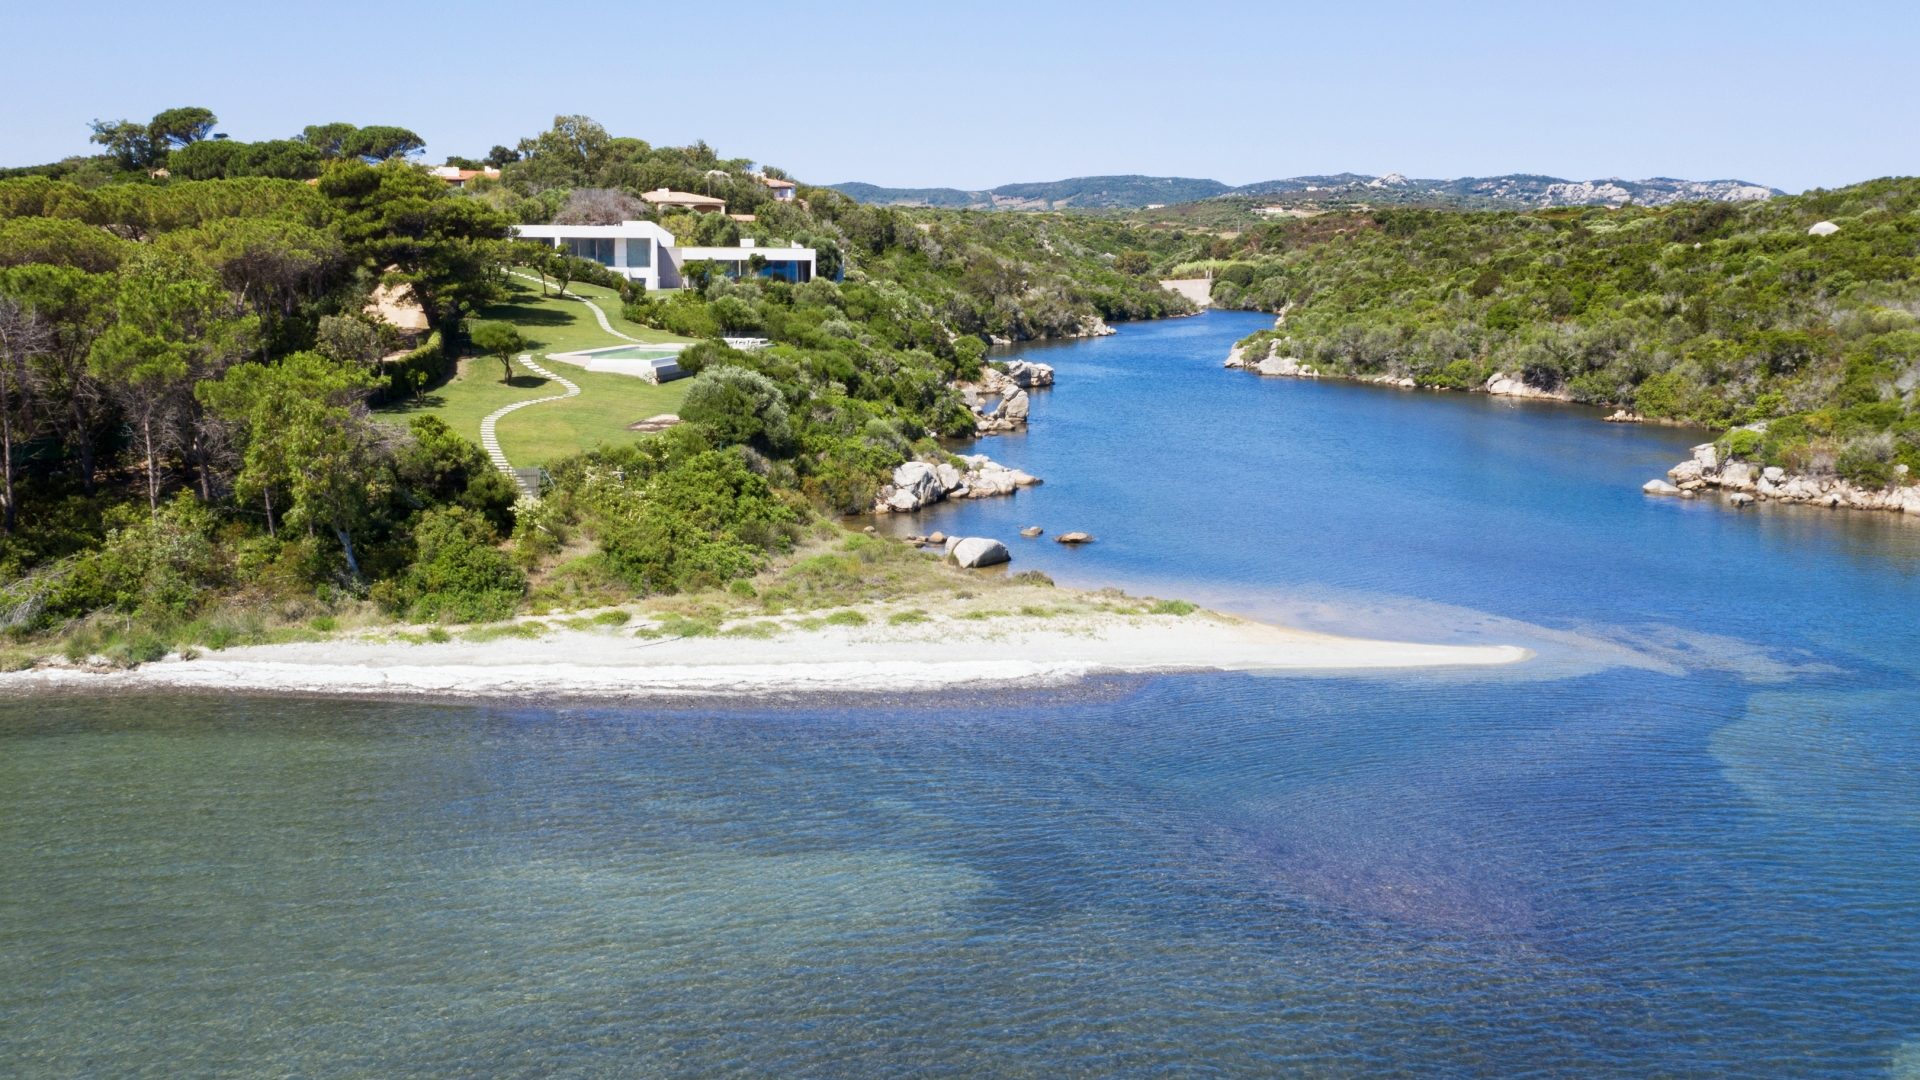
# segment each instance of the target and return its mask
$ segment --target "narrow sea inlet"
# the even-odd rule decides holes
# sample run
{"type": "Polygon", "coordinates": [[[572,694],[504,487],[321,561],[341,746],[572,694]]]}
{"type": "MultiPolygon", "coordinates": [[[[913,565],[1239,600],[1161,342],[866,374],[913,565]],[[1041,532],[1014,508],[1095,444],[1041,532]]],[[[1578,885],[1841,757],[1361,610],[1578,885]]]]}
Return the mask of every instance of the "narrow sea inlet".
{"type": "Polygon", "coordinates": [[[1219,312],[1024,353],[1057,366],[1058,385],[1034,395],[1032,427],[978,447],[1047,481],[1010,499],[963,502],[887,525],[1004,538],[1021,568],[1077,585],[1115,584],[1317,629],[1396,639],[1527,645],[1538,657],[1507,668],[1347,676],[1208,674],[1097,680],[1069,688],[668,707],[573,707],[76,695],[0,701],[0,1068],[38,1075],[1269,1075],[1276,1074],[1920,1076],[1920,528],[1896,516],[1648,499],[1639,493],[1697,434],[1602,424],[1591,410],[1327,382],[1258,379],[1220,368],[1228,346],[1267,318],[1219,312]],[[1097,535],[1080,549],[1017,536],[1027,524],[1097,535]]]}

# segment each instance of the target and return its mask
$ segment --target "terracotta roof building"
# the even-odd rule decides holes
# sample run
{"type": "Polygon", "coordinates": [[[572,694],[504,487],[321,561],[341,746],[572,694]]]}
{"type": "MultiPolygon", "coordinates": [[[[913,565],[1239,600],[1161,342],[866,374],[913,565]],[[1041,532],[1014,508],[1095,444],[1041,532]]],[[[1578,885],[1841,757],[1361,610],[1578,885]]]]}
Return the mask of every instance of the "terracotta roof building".
{"type": "Polygon", "coordinates": [[[724,212],[726,205],[723,199],[691,193],[674,191],[663,188],[641,194],[641,198],[652,205],[664,208],[686,209],[701,213],[724,212]]]}
{"type": "Polygon", "coordinates": [[[499,179],[501,175],[500,169],[490,167],[477,170],[460,168],[453,166],[439,166],[429,170],[432,174],[454,188],[461,188],[475,178],[499,179]]]}

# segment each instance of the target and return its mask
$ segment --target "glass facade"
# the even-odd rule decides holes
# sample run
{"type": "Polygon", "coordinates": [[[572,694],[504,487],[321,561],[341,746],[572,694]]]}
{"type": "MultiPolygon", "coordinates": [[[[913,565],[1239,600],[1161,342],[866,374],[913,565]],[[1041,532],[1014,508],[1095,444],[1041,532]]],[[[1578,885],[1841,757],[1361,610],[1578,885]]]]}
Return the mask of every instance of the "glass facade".
{"type": "Polygon", "coordinates": [[[645,268],[651,266],[651,254],[652,246],[649,239],[630,237],[625,240],[626,248],[626,266],[632,268],[645,268]]]}

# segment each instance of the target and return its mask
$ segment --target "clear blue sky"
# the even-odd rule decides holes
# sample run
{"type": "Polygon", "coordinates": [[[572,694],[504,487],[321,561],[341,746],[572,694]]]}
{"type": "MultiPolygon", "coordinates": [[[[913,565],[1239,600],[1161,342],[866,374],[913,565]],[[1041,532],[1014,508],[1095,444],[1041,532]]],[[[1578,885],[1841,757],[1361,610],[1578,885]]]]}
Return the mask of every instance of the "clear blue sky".
{"type": "Polygon", "coordinates": [[[207,105],[238,140],[287,136],[309,122],[397,123],[422,133],[435,162],[450,152],[475,156],[546,127],[555,113],[587,113],[615,132],[669,145],[704,138],[723,153],[779,165],[810,181],[968,187],[1118,172],[1214,177],[1231,183],[1343,170],[1445,177],[1534,171],[1578,179],[1612,176],[1737,177],[1793,190],[1920,171],[1920,12],[1903,2],[1585,3],[1164,3],[644,3],[334,2],[58,3],[1,2],[0,165],[30,164],[85,151],[88,119],[148,116],[169,105],[207,105]]]}

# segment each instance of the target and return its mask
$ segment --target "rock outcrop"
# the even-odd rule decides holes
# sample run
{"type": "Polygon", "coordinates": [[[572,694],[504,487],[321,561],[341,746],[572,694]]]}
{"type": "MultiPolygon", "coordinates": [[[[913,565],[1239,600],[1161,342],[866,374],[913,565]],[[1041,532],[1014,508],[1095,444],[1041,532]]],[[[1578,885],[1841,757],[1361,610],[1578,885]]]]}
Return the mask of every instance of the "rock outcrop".
{"type": "Polygon", "coordinates": [[[998,434],[1024,427],[1029,420],[1031,404],[1027,391],[1032,388],[1050,386],[1054,381],[1054,370],[1051,365],[1021,360],[1007,362],[1005,372],[992,367],[984,368],[979,382],[954,384],[975,417],[976,432],[980,434],[998,434]]]}
{"type": "Polygon", "coordinates": [[[1510,376],[1496,371],[1488,380],[1484,387],[1485,392],[1494,396],[1565,401],[1573,400],[1565,391],[1541,388],[1525,381],[1524,377],[1510,376]]]}
{"type": "Polygon", "coordinates": [[[891,482],[877,493],[873,513],[909,513],[948,499],[979,498],[1012,494],[1020,488],[1041,483],[1039,479],[1025,472],[995,463],[984,455],[970,455],[959,458],[966,466],[964,470],[950,463],[906,462],[896,468],[891,482]]]}
{"type": "Polygon", "coordinates": [[[1023,360],[1007,361],[1005,373],[989,368],[993,375],[1006,380],[1013,385],[1023,389],[1052,385],[1055,378],[1054,368],[1047,364],[1023,360]]]}
{"type": "MultiPolygon", "coordinates": [[[[948,489],[939,474],[938,467],[925,462],[911,461],[898,466],[894,472],[892,485],[883,490],[880,505],[876,506],[876,513],[882,508],[895,512],[909,512],[945,498],[948,489]]],[[[952,466],[945,466],[952,472],[952,466]]]]}
{"type": "Polygon", "coordinates": [[[1692,456],[1667,471],[1669,483],[1654,479],[1642,488],[1649,493],[1694,496],[1714,489],[1724,493],[1735,507],[1766,501],[1809,504],[1835,508],[1889,511],[1920,515],[1920,486],[1909,485],[1904,467],[1899,467],[1895,485],[1878,489],[1861,487],[1839,476],[1792,475],[1776,465],[1763,467],[1737,459],[1721,460],[1718,448],[1712,443],[1692,447],[1692,456]],[[1674,490],[1656,491],[1656,484],[1674,490]]]}
{"type": "Polygon", "coordinates": [[[627,426],[628,430],[641,433],[654,433],[665,430],[682,422],[677,414],[658,414],[633,423],[627,426]]]}
{"type": "Polygon", "coordinates": [[[1270,343],[1265,350],[1249,353],[1236,345],[1231,349],[1224,366],[1251,371],[1264,376],[1279,377],[1316,378],[1321,375],[1316,369],[1295,357],[1281,357],[1272,355],[1272,347],[1270,343]]]}
{"type": "Polygon", "coordinates": [[[1057,543],[1068,545],[1079,545],[1093,542],[1095,538],[1090,534],[1083,531],[1070,531],[1059,535],[1054,538],[1057,543]]]}

